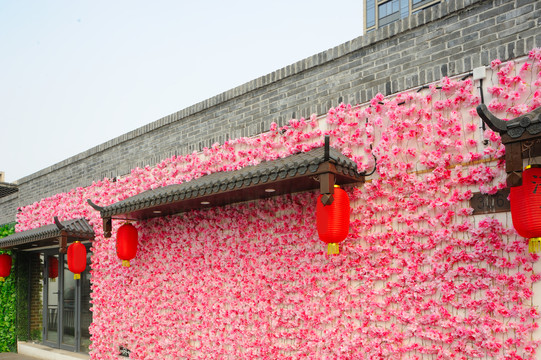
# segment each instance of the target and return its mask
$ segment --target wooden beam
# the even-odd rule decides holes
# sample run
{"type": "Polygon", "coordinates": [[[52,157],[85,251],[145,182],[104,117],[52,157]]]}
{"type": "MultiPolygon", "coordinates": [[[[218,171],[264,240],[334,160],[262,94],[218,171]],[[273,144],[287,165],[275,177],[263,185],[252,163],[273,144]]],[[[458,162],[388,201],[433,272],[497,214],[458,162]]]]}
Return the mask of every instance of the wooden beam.
{"type": "Polygon", "coordinates": [[[62,230],[61,235],[59,238],[59,253],[66,254],[67,252],[67,236],[64,230],[63,232],[62,230]]]}
{"type": "Polygon", "coordinates": [[[319,176],[320,182],[320,192],[322,196],[321,200],[324,205],[331,205],[334,200],[333,193],[334,195],[335,174],[331,173],[324,173],[319,176]]]}
{"type": "Polygon", "coordinates": [[[522,152],[521,142],[514,142],[505,144],[506,151],[505,158],[506,164],[505,164],[507,176],[506,181],[508,187],[513,187],[522,185],[522,171],[523,169],[522,152]]]}
{"type": "Polygon", "coordinates": [[[112,234],[112,220],[109,216],[108,218],[103,218],[103,227],[104,237],[106,238],[110,238],[112,234]]]}

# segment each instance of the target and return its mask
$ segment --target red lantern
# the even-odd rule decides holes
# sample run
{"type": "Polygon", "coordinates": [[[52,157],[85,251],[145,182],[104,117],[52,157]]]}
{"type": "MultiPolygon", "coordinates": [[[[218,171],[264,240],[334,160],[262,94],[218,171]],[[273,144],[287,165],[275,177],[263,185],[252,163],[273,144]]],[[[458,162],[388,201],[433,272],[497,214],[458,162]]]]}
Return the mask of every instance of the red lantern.
{"type": "Polygon", "coordinates": [[[57,277],[58,277],[58,258],[54,256],[49,256],[48,259],[48,276],[50,280],[50,281],[55,282],[57,277]]]}
{"type": "Polygon", "coordinates": [[[122,265],[129,268],[130,264],[129,261],[135,257],[137,252],[138,238],[138,234],[137,230],[133,225],[129,223],[125,223],[118,229],[117,234],[117,240],[116,245],[117,253],[118,257],[122,260],[122,265]]]}
{"type": "Polygon", "coordinates": [[[79,279],[81,278],[80,274],[86,269],[86,248],[83,244],[78,241],[76,241],[69,246],[67,252],[67,257],[68,267],[70,271],[74,273],[74,279],[79,279]]]}
{"type": "Polygon", "coordinates": [[[529,252],[538,252],[541,248],[541,165],[529,165],[523,172],[522,180],[523,184],[520,186],[510,188],[510,200],[512,220],[516,231],[519,235],[529,239],[529,252]]]}
{"type": "Polygon", "coordinates": [[[319,196],[317,201],[316,212],[317,227],[319,238],[324,242],[328,244],[328,254],[338,254],[339,250],[338,243],[342,241],[347,237],[349,230],[350,207],[349,198],[346,192],[337,185],[335,185],[334,194],[334,201],[329,205],[324,205],[321,201],[322,195],[319,196]]]}
{"type": "Polygon", "coordinates": [[[10,255],[6,254],[1,254],[0,257],[0,281],[4,283],[6,276],[7,278],[10,274],[11,269],[12,265],[12,259],[10,255]]]}

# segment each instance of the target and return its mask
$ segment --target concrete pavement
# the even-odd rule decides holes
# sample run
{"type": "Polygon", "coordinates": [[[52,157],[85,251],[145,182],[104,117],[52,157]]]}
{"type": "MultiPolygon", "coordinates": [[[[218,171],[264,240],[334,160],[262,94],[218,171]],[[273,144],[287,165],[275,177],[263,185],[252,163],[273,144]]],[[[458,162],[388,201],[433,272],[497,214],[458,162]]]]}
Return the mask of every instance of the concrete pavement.
{"type": "Polygon", "coordinates": [[[0,360],[34,360],[38,359],[38,358],[20,354],[16,353],[0,353],[0,360]]]}

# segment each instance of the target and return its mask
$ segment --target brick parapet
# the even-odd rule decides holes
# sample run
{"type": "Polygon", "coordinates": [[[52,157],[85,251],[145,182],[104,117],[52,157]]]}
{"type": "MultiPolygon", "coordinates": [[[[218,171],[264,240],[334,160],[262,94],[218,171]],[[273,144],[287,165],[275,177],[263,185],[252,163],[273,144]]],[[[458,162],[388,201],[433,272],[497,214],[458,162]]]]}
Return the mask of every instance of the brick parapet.
{"type": "Polygon", "coordinates": [[[538,30],[541,16],[541,4],[534,0],[507,1],[461,0],[447,0],[438,5],[355,39],[292,64],[129,132],[19,180],[20,190],[16,201],[0,202],[0,223],[13,220],[12,208],[29,204],[42,198],[80,186],[85,186],[105,177],[110,178],[128,173],[132,168],[155,164],[168,157],[197,151],[216,142],[222,143],[228,139],[253,135],[268,130],[273,121],[283,126],[290,118],[308,117],[314,113],[320,115],[341,102],[356,104],[366,102],[378,93],[388,95],[427,84],[444,77],[471,72],[473,68],[488,65],[490,60],[498,58],[503,61],[525,55],[531,48],[541,45],[541,34],[538,30]],[[9,203],[9,210],[3,206],[9,203]]]}

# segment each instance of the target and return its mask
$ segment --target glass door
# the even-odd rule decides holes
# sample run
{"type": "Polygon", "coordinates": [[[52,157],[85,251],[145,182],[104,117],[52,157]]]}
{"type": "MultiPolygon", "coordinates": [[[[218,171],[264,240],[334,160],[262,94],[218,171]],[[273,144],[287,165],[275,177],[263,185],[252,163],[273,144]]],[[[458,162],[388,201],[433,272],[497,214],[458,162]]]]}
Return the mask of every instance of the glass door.
{"type": "Polygon", "coordinates": [[[61,346],[62,348],[75,351],[79,330],[76,326],[76,315],[79,310],[79,297],[76,293],[78,287],[76,282],[81,282],[73,279],[73,274],[69,271],[67,263],[67,256],[64,255],[63,268],[63,276],[61,298],[62,311],[61,322],[61,346]]]}
{"type": "Polygon", "coordinates": [[[48,275],[44,277],[44,283],[43,320],[43,340],[45,344],[49,346],[58,347],[59,333],[58,329],[59,309],[59,279],[58,275],[59,265],[59,255],[49,255],[45,254],[44,259],[45,270],[44,273],[48,275]]]}
{"type": "Polygon", "coordinates": [[[92,319],[90,308],[90,253],[87,253],[87,268],[81,275],[81,280],[75,280],[73,274],[68,268],[67,261],[67,256],[64,254],[44,253],[45,274],[43,284],[44,299],[43,304],[43,339],[44,345],[76,352],[89,352],[89,329],[92,319]]]}

